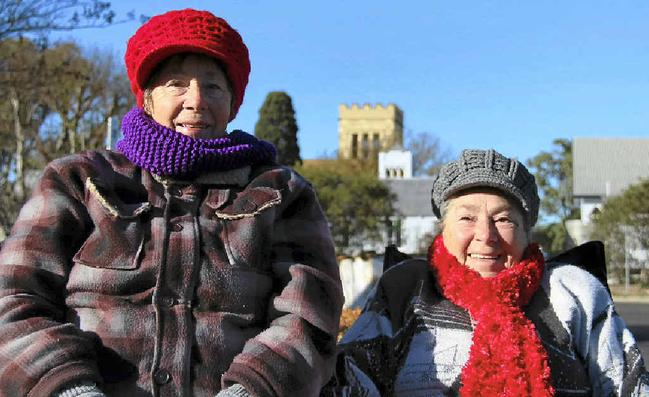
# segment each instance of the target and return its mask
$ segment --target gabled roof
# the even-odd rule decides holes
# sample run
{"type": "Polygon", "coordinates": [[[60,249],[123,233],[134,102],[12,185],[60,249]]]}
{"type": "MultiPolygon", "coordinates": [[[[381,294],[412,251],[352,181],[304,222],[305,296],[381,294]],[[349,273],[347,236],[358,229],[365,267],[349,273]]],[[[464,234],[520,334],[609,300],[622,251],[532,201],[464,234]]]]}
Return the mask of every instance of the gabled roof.
{"type": "Polygon", "coordinates": [[[605,197],[619,194],[631,184],[637,183],[644,178],[649,178],[649,138],[587,138],[583,137],[573,139],[573,196],[577,197],[590,196],[596,196],[605,197]]]}
{"type": "Polygon", "coordinates": [[[431,190],[434,178],[409,178],[407,179],[383,179],[382,182],[386,184],[395,195],[397,200],[394,203],[395,210],[402,216],[434,216],[431,206],[431,190]]]}

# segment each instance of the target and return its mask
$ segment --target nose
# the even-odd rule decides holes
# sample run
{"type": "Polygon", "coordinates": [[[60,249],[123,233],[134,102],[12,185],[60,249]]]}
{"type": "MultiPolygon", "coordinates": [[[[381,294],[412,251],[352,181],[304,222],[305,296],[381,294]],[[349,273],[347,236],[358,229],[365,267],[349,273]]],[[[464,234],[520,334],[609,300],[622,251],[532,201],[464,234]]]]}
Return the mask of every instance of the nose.
{"type": "Polygon", "coordinates": [[[487,242],[493,242],[497,240],[497,231],[495,226],[493,222],[487,217],[480,217],[476,222],[474,238],[480,241],[487,242]]]}
{"type": "Polygon", "coordinates": [[[200,84],[196,81],[192,80],[189,85],[187,89],[183,103],[183,108],[185,109],[197,111],[205,108],[205,102],[200,84]]]}

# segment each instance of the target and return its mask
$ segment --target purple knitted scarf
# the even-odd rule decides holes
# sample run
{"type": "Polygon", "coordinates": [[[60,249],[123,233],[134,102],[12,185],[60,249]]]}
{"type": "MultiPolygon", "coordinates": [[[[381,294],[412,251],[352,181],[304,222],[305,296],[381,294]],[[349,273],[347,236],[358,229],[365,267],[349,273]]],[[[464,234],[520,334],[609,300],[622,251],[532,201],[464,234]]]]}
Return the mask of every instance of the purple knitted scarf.
{"type": "Polygon", "coordinates": [[[185,179],[193,178],[204,172],[229,170],[249,165],[275,162],[276,148],[271,144],[239,130],[233,132],[223,137],[212,139],[199,139],[186,136],[171,129],[161,125],[148,116],[141,108],[135,107],[124,116],[122,123],[123,138],[117,144],[117,149],[136,165],[156,175],[185,179]]]}

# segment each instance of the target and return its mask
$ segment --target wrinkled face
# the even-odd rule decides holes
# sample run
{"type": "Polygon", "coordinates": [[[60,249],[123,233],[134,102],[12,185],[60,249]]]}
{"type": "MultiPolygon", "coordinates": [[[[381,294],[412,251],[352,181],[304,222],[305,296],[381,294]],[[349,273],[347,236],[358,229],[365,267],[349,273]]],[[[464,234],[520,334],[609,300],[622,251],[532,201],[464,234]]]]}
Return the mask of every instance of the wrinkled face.
{"type": "Polygon", "coordinates": [[[145,100],[145,109],[156,122],[183,134],[195,138],[215,138],[226,135],[226,127],[230,117],[232,96],[226,75],[213,58],[197,54],[190,54],[175,58],[163,65],[153,78],[150,84],[150,95],[145,100]]]}
{"type": "Polygon", "coordinates": [[[495,191],[486,190],[482,191],[471,191],[451,199],[444,218],[443,235],[445,245],[449,252],[456,257],[458,261],[475,270],[485,277],[493,277],[505,268],[509,268],[522,259],[525,249],[529,243],[523,215],[516,205],[495,191]]]}

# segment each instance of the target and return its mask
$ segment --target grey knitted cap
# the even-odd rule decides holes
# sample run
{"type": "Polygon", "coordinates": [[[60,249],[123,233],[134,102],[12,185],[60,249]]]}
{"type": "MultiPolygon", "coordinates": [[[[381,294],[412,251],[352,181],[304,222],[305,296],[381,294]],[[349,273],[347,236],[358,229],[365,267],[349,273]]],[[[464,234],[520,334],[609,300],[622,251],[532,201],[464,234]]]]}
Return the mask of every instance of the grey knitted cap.
{"type": "Polygon", "coordinates": [[[516,160],[508,158],[492,149],[484,150],[469,149],[462,152],[459,159],[448,163],[443,166],[433,184],[432,191],[432,206],[434,214],[441,220],[441,207],[444,202],[457,192],[470,188],[479,187],[488,187],[500,190],[519,201],[526,215],[529,227],[533,226],[537,220],[539,208],[539,198],[534,176],[529,172],[525,166],[516,160]]]}

